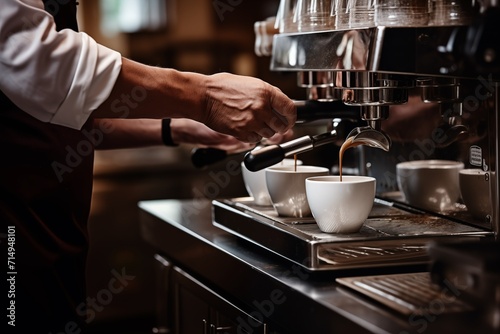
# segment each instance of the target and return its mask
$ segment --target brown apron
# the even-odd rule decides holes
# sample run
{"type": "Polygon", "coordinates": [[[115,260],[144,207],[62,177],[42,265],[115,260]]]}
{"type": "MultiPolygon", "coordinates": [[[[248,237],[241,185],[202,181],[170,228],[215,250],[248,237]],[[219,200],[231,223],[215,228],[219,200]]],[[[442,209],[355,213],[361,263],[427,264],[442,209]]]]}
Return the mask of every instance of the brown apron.
{"type": "MultiPolygon", "coordinates": [[[[85,324],[84,304],[87,297],[85,291],[85,263],[88,243],[87,227],[92,189],[93,145],[80,131],[39,121],[15,106],[4,94],[0,91],[0,210],[1,234],[6,234],[9,226],[15,226],[15,298],[7,298],[8,303],[15,302],[15,327],[7,327],[14,333],[65,333],[70,328],[82,328],[85,324]]],[[[46,10],[55,16],[57,29],[69,28],[77,30],[76,17],[76,1],[44,1],[46,10]]],[[[7,255],[6,240],[1,239],[2,256],[7,255]]],[[[93,123],[90,119],[83,128],[89,130],[93,123]]]]}

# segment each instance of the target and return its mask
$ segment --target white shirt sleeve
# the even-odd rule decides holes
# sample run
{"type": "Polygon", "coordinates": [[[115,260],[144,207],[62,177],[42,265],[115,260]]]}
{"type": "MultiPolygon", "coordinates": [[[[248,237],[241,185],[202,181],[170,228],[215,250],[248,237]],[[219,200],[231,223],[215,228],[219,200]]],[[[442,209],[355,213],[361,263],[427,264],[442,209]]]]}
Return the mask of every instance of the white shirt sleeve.
{"type": "Polygon", "coordinates": [[[53,17],[45,11],[41,0],[1,0],[0,5],[0,90],[21,109],[40,120],[73,128],[80,129],[94,110],[108,98],[121,70],[121,54],[99,44],[87,34],[66,29],[57,32],[53,17]]]}

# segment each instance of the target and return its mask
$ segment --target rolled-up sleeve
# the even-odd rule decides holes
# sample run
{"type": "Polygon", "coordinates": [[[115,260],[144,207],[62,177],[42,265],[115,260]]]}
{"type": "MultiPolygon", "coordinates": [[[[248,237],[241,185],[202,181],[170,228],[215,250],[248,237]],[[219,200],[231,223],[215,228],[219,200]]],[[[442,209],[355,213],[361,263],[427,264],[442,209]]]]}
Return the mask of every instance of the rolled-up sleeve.
{"type": "Polygon", "coordinates": [[[1,0],[0,5],[0,74],[0,90],[20,108],[39,120],[73,128],[80,129],[93,111],[109,97],[121,69],[121,54],[99,44],[87,34],[66,29],[57,32],[53,17],[43,9],[43,2],[39,0],[1,0]]]}

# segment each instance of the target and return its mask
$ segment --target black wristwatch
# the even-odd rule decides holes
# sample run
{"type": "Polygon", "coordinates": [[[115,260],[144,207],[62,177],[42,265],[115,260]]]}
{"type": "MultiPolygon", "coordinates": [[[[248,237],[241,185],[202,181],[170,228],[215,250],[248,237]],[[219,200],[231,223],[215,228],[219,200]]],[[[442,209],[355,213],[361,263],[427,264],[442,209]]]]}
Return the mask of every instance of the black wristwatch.
{"type": "Polygon", "coordinates": [[[164,145],[169,146],[178,146],[178,144],[174,143],[174,142],[171,135],[171,129],[170,125],[171,123],[171,119],[169,118],[164,118],[166,119],[162,119],[161,134],[164,145]]]}

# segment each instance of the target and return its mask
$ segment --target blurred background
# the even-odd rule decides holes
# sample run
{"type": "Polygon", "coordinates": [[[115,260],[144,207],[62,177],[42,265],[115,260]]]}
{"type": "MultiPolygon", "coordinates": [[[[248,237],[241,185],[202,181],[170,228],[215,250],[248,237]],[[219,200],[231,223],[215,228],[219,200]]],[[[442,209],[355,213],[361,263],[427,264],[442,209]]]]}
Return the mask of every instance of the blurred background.
{"type": "MultiPolygon", "coordinates": [[[[150,333],[153,325],[154,295],[153,252],[143,241],[140,234],[137,203],[142,200],[167,199],[184,199],[204,197],[234,197],[247,195],[240,173],[233,175],[229,186],[219,187],[216,192],[206,187],[212,181],[214,171],[224,170],[227,160],[202,169],[195,168],[191,162],[191,146],[155,147],[140,149],[101,151],[96,152],[93,203],[89,225],[90,247],[87,278],[89,298],[96,298],[101,290],[107,288],[114,270],[134,277],[124,289],[97,311],[91,325],[94,333],[150,333]]],[[[254,50],[254,23],[275,15],[279,4],[279,0],[244,0],[238,1],[210,0],[80,0],[79,15],[80,30],[85,31],[100,43],[121,52],[123,56],[151,65],[210,74],[222,71],[258,77],[279,87],[292,98],[301,99],[305,97],[304,91],[297,88],[295,74],[288,75],[269,71],[269,57],[256,57],[254,50]]],[[[242,160],[243,155],[228,158],[242,160]]],[[[307,155],[300,158],[307,162],[307,155]]]]}

